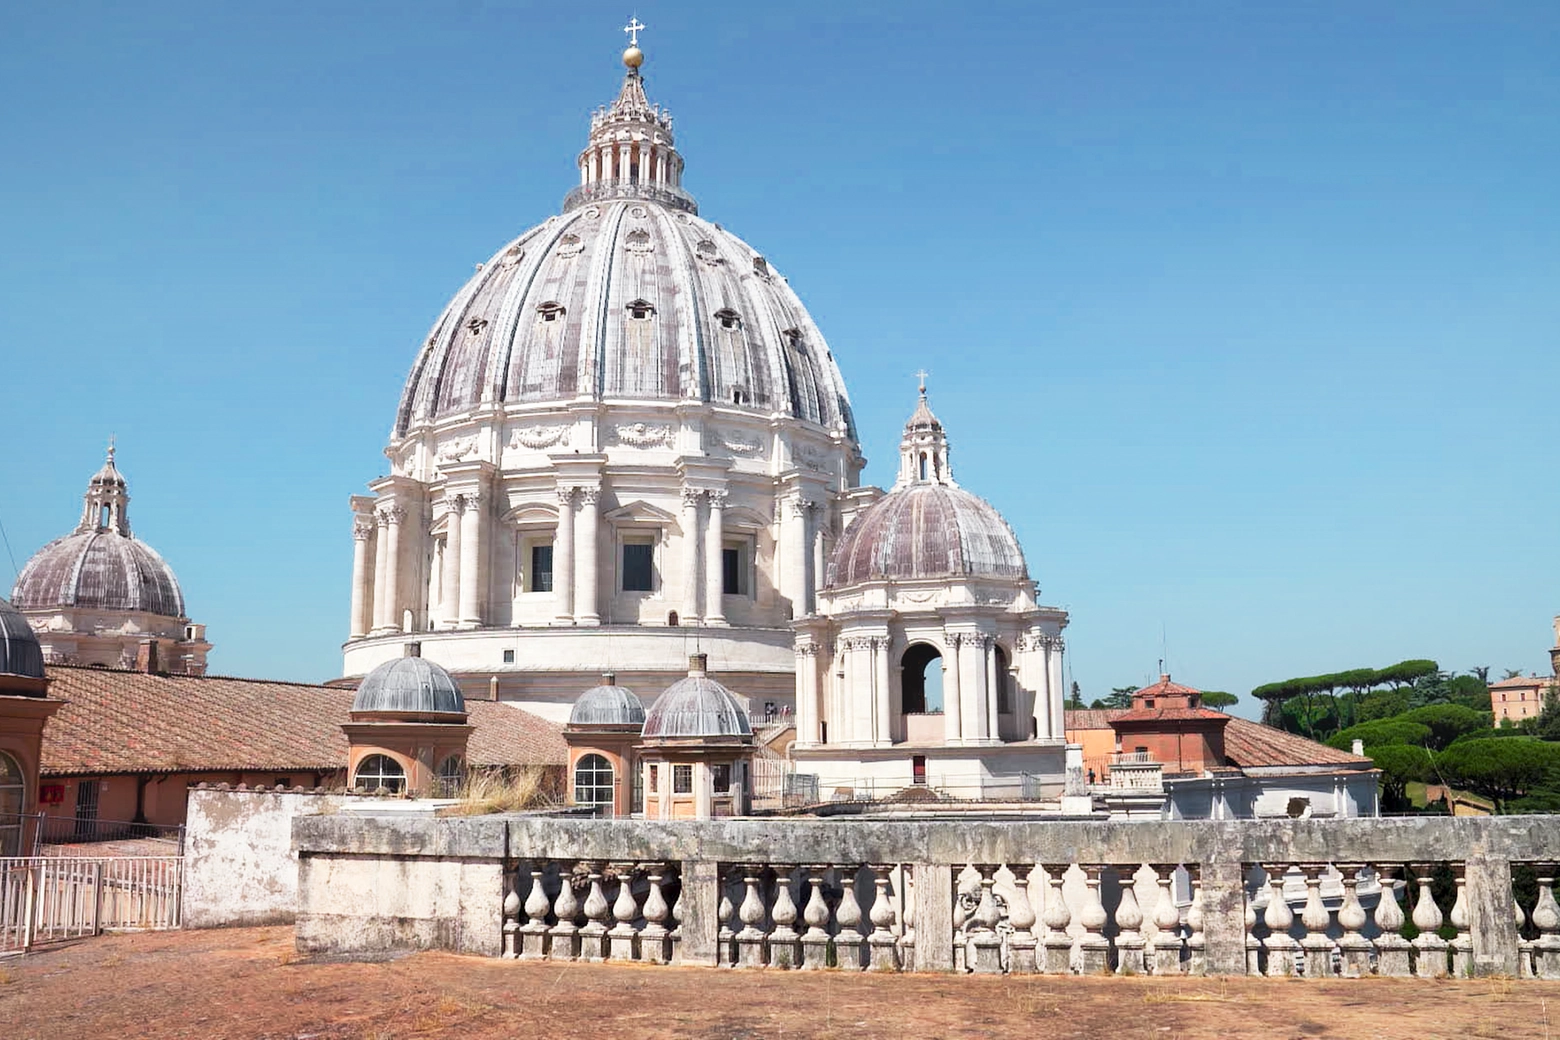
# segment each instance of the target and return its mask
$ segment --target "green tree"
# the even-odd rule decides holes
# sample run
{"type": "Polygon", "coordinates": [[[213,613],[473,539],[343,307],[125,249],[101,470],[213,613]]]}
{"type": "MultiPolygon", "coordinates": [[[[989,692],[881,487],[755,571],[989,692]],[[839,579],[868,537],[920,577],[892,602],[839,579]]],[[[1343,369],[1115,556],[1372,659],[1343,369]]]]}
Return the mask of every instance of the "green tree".
{"type": "Polygon", "coordinates": [[[1430,752],[1421,747],[1404,744],[1393,744],[1366,748],[1366,754],[1381,771],[1380,777],[1382,809],[1391,812],[1405,812],[1413,808],[1406,790],[1408,782],[1425,781],[1429,777],[1432,760],[1430,752]]]}
{"type": "Polygon", "coordinates": [[[1139,689],[1135,686],[1114,687],[1109,697],[1097,698],[1090,706],[1095,709],[1125,709],[1130,707],[1133,694],[1139,689]]]}
{"type": "Polygon", "coordinates": [[[1239,699],[1237,695],[1222,691],[1202,691],[1201,696],[1201,702],[1204,706],[1215,710],[1222,711],[1233,706],[1238,703],[1239,699]]]}
{"type": "Polygon", "coordinates": [[[1398,716],[1391,721],[1417,723],[1429,727],[1431,734],[1425,745],[1434,750],[1442,750],[1466,734],[1488,733],[1492,728],[1492,720],[1488,713],[1480,712],[1457,704],[1433,704],[1411,710],[1398,716]]]}
{"type": "Polygon", "coordinates": [[[1424,723],[1397,718],[1364,722],[1340,731],[1327,741],[1330,746],[1342,750],[1350,750],[1355,739],[1361,740],[1366,748],[1401,745],[1425,747],[1432,736],[1432,728],[1424,723]]]}
{"type": "Polygon", "coordinates": [[[1453,744],[1434,758],[1434,769],[1449,785],[1464,788],[1491,799],[1500,813],[1515,799],[1553,786],[1560,777],[1560,745],[1538,740],[1514,738],[1486,738],[1466,740],[1453,744]]]}
{"type": "Polygon", "coordinates": [[[1381,689],[1371,691],[1361,698],[1357,713],[1357,721],[1362,723],[1374,720],[1391,718],[1409,710],[1411,706],[1409,691],[1401,689],[1381,689]]]}

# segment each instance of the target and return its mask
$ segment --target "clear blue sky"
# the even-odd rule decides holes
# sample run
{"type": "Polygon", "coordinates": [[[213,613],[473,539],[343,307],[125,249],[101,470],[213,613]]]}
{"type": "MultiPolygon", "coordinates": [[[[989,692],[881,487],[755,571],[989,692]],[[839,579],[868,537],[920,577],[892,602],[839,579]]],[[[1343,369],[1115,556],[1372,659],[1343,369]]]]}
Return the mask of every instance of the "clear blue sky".
{"type": "MultiPolygon", "coordinates": [[[[671,108],[701,211],[765,251],[807,302],[845,370],[875,483],[892,479],[895,444],[923,364],[964,485],[994,501],[1016,527],[1046,601],[1069,608],[1073,674],[1089,697],[1153,676],[1163,643],[1178,680],[1242,693],[1269,679],[1424,656],[1450,667],[1543,668],[1560,599],[1560,480],[1555,473],[1560,380],[1560,7],[1551,2],[846,4],[798,2],[778,6],[640,3],[650,96],[671,108]]],[[[314,1],[259,4],[10,4],[1,36],[0,321],[8,450],[0,455],[0,516],[18,561],[71,525],[111,430],[133,490],[132,523],[174,565],[221,673],[305,679],[334,677],[346,628],[351,545],[346,498],[377,475],[401,383],[429,324],[479,260],[559,207],[593,107],[615,94],[627,5],[314,1]]]]}

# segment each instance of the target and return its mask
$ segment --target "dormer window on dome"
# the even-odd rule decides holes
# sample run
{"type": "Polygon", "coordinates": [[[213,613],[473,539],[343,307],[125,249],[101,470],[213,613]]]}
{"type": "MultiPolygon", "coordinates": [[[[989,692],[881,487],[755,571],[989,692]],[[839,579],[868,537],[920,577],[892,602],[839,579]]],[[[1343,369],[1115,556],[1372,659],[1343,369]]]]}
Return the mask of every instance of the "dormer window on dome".
{"type": "Polygon", "coordinates": [[[556,301],[548,301],[538,305],[537,309],[540,320],[544,322],[553,322],[558,320],[566,314],[566,308],[556,301]]]}
{"type": "Polygon", "coordinates": [[[627,304],[627,310],[630,317],[637,320],[648,320],[655,314],[655,308],[647,300],[637,299],[627,304]]]}
{"type": "Polygon", "coordinates": [[[752,263],[754,274],[761,277],[768,277],[769,273],[767,262],[763,256],[754,256],[752,263]]]}
{"type": "Polygon", "coordinates": [[[737,312],[729,308],[724,308],[715,312],[714,317],[722,329],[731,330],[741,329],[741,319],[737,312]]]}

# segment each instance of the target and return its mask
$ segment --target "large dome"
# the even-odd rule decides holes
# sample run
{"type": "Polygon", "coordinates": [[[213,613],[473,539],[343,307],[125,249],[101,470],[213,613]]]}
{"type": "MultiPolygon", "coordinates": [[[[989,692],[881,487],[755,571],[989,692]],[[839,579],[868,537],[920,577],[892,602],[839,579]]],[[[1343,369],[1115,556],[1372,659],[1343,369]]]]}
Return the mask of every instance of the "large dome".
{"type": "Polygon", "coordinates": [[[421,425],[493,405],[607,401],[700,401],[788,416],[855,436],[844,382],[823,336],[785,280],[751,245],[697,215],[697,206],[682,187],[683,160],[675,147],[669,113],[647,101],[638,63],[631,62],[615,102],[593,115],[589,143],[579,157],[580,183],[565,199],[564,211],[508,243],[476,272],[445,308],[420,351],[404,389],[394,428],[396,439],[421,425]]]}
{"type": "Polygon", "coordinates": [[[127,511],[129,499],[126,481],[117,469],[111,446],[106,463],[89,481],[81,518],[73,532],[44,546],[23,567],[13,591],[13,604],[22,611],[49,611],[67,607],[100,610],[138,612],[176,619],[185,618],[185,604],[179,584],[171,568],[154,549],[131,534],[127,511]]]}
{"type": "Polygon", "coordinates": [[[419,424],[471,411],[487,403],[567,402],[580,398],[610,400],[705,401],[791,416],[854,434],[846,386],[824,338],[789,285],[752,247],[714,223],[653,200],[610,199],[585,203],[522,234],[485,263],[445,308],[414,364],[402,396],[394,431],[398,438],[419,424]]]}
{"type": "Polygon", "coordinates": [[[111,529],[74,533],[49,543],[31,558],[21,571],[12,596],[16,607],[25,610],[46,610],[68,606],[91,609],[143,612],[170,618],[185,617],[184,599],[174,572],[153,548],[138,539],[111,529]]]}
{"type": "Polygon", "coordinates": [[[997,510],[983,499],[960,488],[941,484],[918,484],[892,491],[859,515],[843,535],[830,560],[828,585],[836,587],[880,579],[907,580],[952,577],[972,577],[1026,580],[1028,576],[1026,562],[1015,535],[997,510]]]}

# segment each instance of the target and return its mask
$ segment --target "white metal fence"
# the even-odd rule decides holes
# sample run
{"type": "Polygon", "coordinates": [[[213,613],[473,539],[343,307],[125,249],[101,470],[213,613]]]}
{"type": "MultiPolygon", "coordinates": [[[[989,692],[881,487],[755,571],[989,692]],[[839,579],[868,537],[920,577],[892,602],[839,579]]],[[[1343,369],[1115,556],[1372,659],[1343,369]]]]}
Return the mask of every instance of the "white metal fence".
{"type": "Polygon", "coordinates": [[[37,944],[99,934],[106,930],[171,929],[181,927],[180,908],[184,860],[178,856],[86,858],[0,858],[0,955],[22,952],[37,944]]]}

